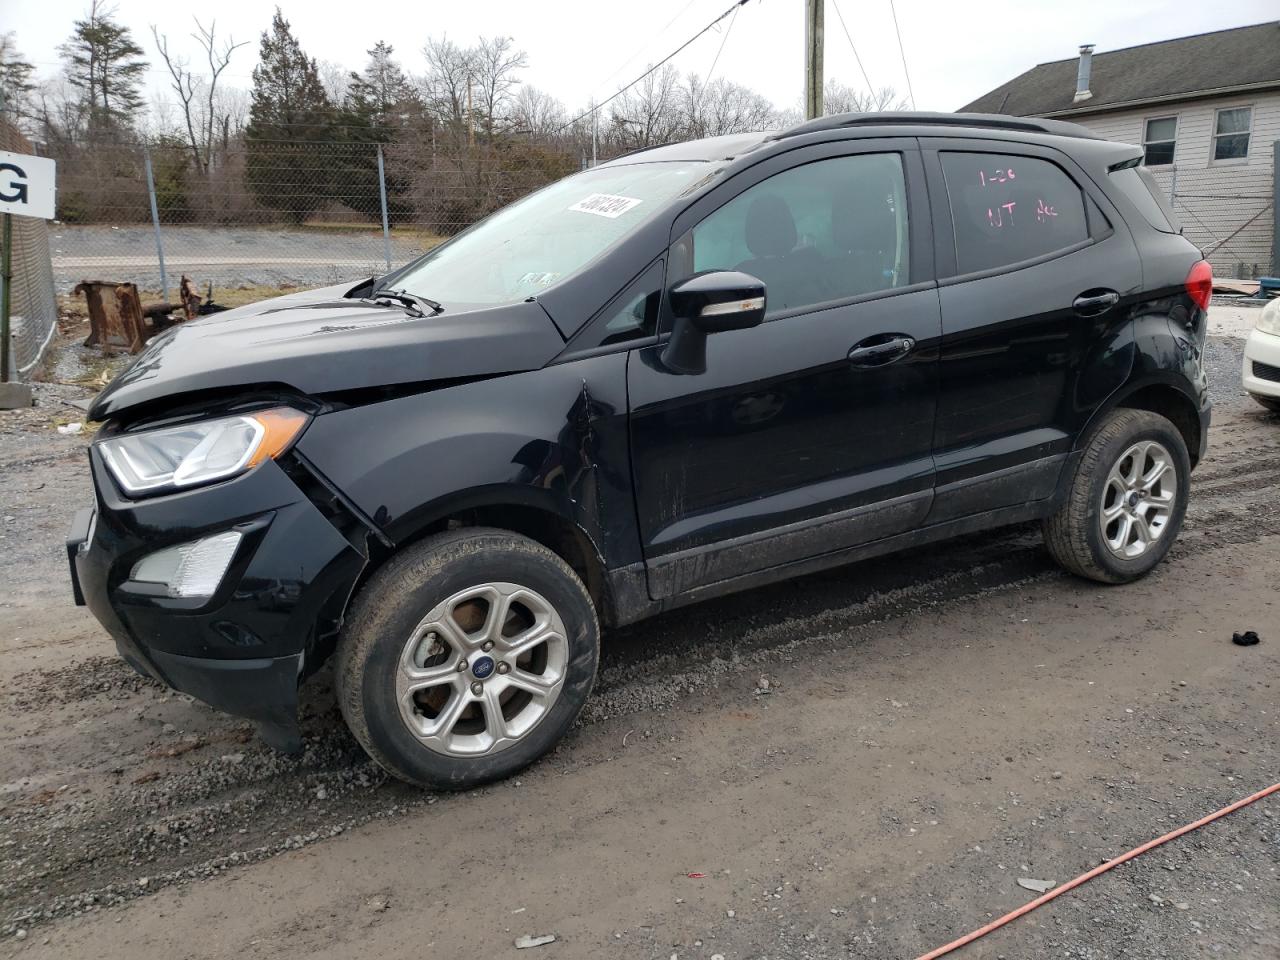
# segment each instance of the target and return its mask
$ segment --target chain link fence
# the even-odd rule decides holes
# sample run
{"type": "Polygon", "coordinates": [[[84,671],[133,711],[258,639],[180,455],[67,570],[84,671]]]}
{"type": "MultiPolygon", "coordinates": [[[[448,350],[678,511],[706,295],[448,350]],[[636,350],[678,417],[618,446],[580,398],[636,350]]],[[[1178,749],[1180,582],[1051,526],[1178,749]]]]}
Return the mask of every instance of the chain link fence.
{"type": "MultiPolygon", "coordinates": [[[[45,221],[14,215],[12,222],[12,270],[10,346],[10,379],[26,379],[35,368],[52,339],[56,329],[57,312],[47,227],[45,221]]],[[[32,155],[39,151],[6,120],[0,117],[0,150],[32,155]]]]}
{"type": "Polygon", "coordinates": [[[61,144],[54,151],[59,163],[58,221],[53,228],[53,266],[58,292],[66,293],[83,280],[134,282],[144,291],[170,300],[184,274],[204,289],[266,287],[277,289],[323,285],[381,274],[416,257],[479,218],[578,167],[568,155],[521,144],[518,149],[476,144],[447,155],[428,142],[392,143],[313,141],[232,141],[214,152],[212,159],[178,141],[154,143],[61,144]]]}
{"type": "Polygon", "coordinates": [[[1189,194],[1173,193],[1170,203],[1183,226],[1185,235],[1205,252],[1217,276],[1241,279],[1253,279],[1270,274],[1274,202],[1271,197],[1251,194],[1189,194]]]}
{"type": "Polygon", "coordinates": [[[1275,209],[1274,197],[1258,191],[1255,180],[1239,191],[1210,189],[1191,181],[1191,175],[1199,175],[1203,181],[1203,171],[1184,171],[1180,185],[1178,168],[1172,167],[1151,168],[1151,173],[1165,193],[1186,237],[1203,251],[1213,267],[1215,276],[1242,279],[1254,279],[1271,273],[1275,209]]]}
{"type": "MultiPolygon", "coordinates": [[[[203,290],[248,289],[250,297],[298,287],[318,286],[380,274],[409,261],[476,220],[523,195],[578,169],[583,160],[564,146],[514,139],[480,143],[431,131],[388,143],[323,140],[230,140],[205,151],[171,138],[144,143],[65,143],[48,145],[59,166],[58,221],[50,225],[54,282],[59,293],[68,293],[80,281],[132,282],[153,299],[174,299],[181,276],[188,276],[203,290]]],[[[1218,277],[1254,278],[1271,272],[1274,201],[1250,182],[1238,192],[1208,190],[1169,168],[1153,169],[1189,239],[1206,252],[1218,277]]]]}

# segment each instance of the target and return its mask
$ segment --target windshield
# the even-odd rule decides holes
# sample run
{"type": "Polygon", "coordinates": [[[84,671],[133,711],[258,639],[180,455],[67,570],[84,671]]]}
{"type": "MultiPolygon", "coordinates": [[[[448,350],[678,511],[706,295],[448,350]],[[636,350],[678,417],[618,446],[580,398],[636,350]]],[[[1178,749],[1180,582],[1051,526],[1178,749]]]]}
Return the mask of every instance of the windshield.
{"type": "Polygon", "coordinates": [[[454,308],[461,304],[488,305],[521,301],[576,273],[654,215],[668,201],[715,169],[705,162],[657,162],[592,169],[567,178],[502,209],[427,256],[391,282],[394,286],[454,308]]]}

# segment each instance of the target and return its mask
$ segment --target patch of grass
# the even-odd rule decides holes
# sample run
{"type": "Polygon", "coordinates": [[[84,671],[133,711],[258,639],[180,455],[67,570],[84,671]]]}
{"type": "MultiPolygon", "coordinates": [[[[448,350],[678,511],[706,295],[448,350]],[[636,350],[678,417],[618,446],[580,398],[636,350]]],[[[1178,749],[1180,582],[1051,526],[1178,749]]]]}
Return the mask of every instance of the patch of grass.
{"type": "MultiPolygon", "coordinates": [[[[216,304],[231,308],[258,302],[291,293],[311,289],[329,284],[278,285],[260,284],[234,286],[219,286],[215,284],[213,290],[213,299],[216,304]]],[[[58,294],[57,298],[59,315],[64,325],[79,324],[88,315],[84,297],[70,294],[58,294]]],[[[139,293],[144,306],[161,299],[161,293],[157,290],[140,289],[139,293]]],[[[207,283],[198,287],[202,299],[207,291],[207,283]]],[[[85,325],[82,335],[87,336],[88,329],[85,325]]]]}
{"type": "MultiPolygon", "coordinates": [[[[259,302],[288,294],[316,288],[328,284],[314,284],[301,286],[245,285],[239,287],[222,287],[214,286],[213,301],[218,305],[233,308],[259,302]]],[[[201,290],[202,294],[207,291],[207,287],[201,290]]]]}
{"type": "MultiPolygon", "coordinates": [[[[293,225],[282,229],[330,231],[367,232],[381,233],[381,223],[369,223],[311,220],[299,225],[293,225]]],[[[401,225],[390,226],[390,235],[398,237],[409,237],[421,240],[431,240],[433,246],[443,241],[445,237],[434,232],[414,225],[401,225]]]]}

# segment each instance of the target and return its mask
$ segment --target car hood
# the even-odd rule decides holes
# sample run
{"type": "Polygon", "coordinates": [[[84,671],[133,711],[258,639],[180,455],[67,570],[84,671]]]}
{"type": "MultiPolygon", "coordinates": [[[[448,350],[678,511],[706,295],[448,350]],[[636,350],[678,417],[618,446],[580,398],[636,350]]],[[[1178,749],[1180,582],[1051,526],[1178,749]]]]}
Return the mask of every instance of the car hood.
{"type": "Polygon", "coordinates": [[[241,388],[288,388],[309,396],[356,389],[524,371],[542,366],[564,348],[564,340],[542,307],[533,301],[422,317],[398,305],[382,306],[343,297],[350,284],[289,295],[183,323],[151,341],[135,360],[100,393],[88,411],[90,420],[102,420],[143,406],[158,407],[202,391],[241,388]]]}

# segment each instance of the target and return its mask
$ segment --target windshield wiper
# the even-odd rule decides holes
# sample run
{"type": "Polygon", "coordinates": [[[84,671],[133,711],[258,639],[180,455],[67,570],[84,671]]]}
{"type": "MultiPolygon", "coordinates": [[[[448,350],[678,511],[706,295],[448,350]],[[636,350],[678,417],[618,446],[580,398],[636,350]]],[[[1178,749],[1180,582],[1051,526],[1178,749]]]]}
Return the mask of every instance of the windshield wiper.
{"type": "Polygon", "coordinates": [[[386,299],[394,300],[411,307],[424,316],[430,311],[431,316],[444,311],[444,306],[437,301],[411,293],[403,289],[394,290],[390,289],[381,289],[374,292],[369,299],[376,301],[386,299]]]}

